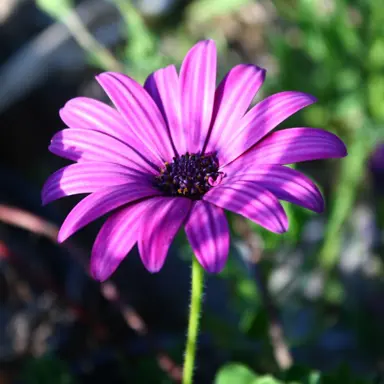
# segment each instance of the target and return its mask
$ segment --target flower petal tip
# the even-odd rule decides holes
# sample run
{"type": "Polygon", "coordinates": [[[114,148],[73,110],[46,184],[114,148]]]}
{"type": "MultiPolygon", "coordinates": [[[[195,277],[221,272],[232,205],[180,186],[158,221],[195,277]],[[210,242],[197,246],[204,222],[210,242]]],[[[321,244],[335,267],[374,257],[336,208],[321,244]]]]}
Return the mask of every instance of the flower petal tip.
{"type": "Polygon", "coordinates": [[[44,184],[42,188],[40,198],[41,196],[41,201],[43,206],[47,205],[49,202],[48,198],[47,197],[47,192],[49,185],[49,178],[44,184]]]}
{"type": "Polygon", "coordinates": [[[325,210],[325,203],[323,199],[320,203],[320,200],[316,205],[311,208],[312,211],[318,214],[322,214],[325,210]]]}
{"type": "Polygon", "coordinates": [[[113,72],[103,72],[95,76],[96,81],[101,85],[103,85],[103,83],[112,77],[114,77],[115,73],[113,72]]]}
{"type": "Polygon", "coordinates": [[[103,72],[102,72],[96,75],[95,77],[96,79],[98,78],[102,78],[113,74],[113,72],[107,71],[103,72]]]}
{"type": "Polygon", "coordinates": [[[281,222],[279,226],[275,226],[277,227],[272,230],[271,228],[270,230],[275,233],[279,234],[283,234],[287,232],[289,228],[289,223],[288,221],[286,222],[281,222]]]}
{"type": "Polygon", "coordinates": [[[48,149],[49,151],[54,153],[53,150],[53,137],[52,139],[49,145],[48,144],[48,149]]]}
{"type": "MultiPolygon", "coordinates": [[[[313,95],[305,92],[295,91],[291,91],[299,96],[304,97],[307,99],[309,103],[306,105],[310,105],[317,102],[319,100],[313,95]]],[[[289,91],[288,91],[286,92],[291,92],[289,91]]]]}
{"type": "Polygon", "coordinates": [[[98,77],[103,75],[104,74],[109,72],[105,71],[104,72],[100,72],[94,76],[96,77],[94,78],[98,78],[98,77]]]}
{"type": "Polygon", "coordinates": [[[46,202],[46,197],[45,199],[46,191],[45,193],[46,188],[46,184],[44,184],[42,188],[40,196],[41,200],[42,207],[43,205],[44,207],[47,203],[46,202]]]}
{"type": "Polygon", "coordinates": [[[89,272],[93,279],[101,283],[105,282],[105,281],[111,276],[102,272],[104,271],[96,269],[95,267],[94,267],[92,265],[89,272]]]}
{"type": "Polygon", "coordinates": [[[117,72],[108,71],[104,72],[103,72],[95,76],[96,79],[101,79],[109,77],[117,77],[124,74],[122,74],[117,72]]]}
{"type": "Polygon", "coordinates": [[[325,201],[321,194],[318,201],[318,202],[315,212],[319,214],[323,213],[325,210],[325,201]]]}
{"type": "Polygon", "coordinates": [[[212,265],[202,265],[202,266],[207,273],[213,274],[217,274],[221,272],[224,268],[225,264],[221,265],[218,265],[214,264],[212,265]]]}
{"type": "Polygon", "coordinates": [[[162,267],[157,266],[145,265],[146,270],[150,273],[153,274],[160,272],[160,271],[162,267]]]}
{"type": "Polygon", "coordinates": [[[337,157],[342,158],[347,156],[348,155],[348,151],[346,145],[342,139],[337,136],[337,135],[330,132],[326,132],[330,135],[333,136],[332,138],[335,145],[338,151],[338,156],[332,156],[335,158],[337,157]]]}
{"type": "Polygon", "coordinates": [[[98,75],[95,76],[95,80],[102,86],[103,82],[104,82],[105,76],[106,73],[105,72],[98,75]]]}
{"type": "Polygon", "coordinates": [[[314,96],[310,94],[308,94],[309,98],[311,99],[313,103],[316,103],[318,101],[317,97],[314,96]]]}
{"type": "Polygon", "coordinates": [[[57,237],[57,242],[61,244],[62,243],[69,237],[68,234],[60,229],[58,234],[57,237]]]}
{"type": "Polygon", "coordinates": [[[341,144],[341,157],[346,157],[348,155],[348,151],[346,146],[343,141],[340,140],[341,144]]]}
{"type": "Polygon", "coordinates": [[[211,45],[216,47],[216,43],[215,40],[211,39],[206,39],[204,40],[203,40],[197,43],[196,45],[211,45]]]}
{"type": "Polygon", "coordinates": [[[216,54],[217,49],[216,44],[216,42],[212,39],[205,39],[207,40],[202,40],[198,42],[191,48],[186,56],[186,57],[191,53],[201,49],[207,49],[208,51],[216,54]]]}
{"type": "MultiPolygon", "coordinates": [[[[310,206],[309,206],[303,208],[309,209],[314,212],[318,214],[320,214],[324,212],[325,210],[325,202],[323,197],[320,191],[318,191],[318,192],[314,198],[314,200],[310,206]]],[[[298,204],[296,205],[300,206],[300,204],[298,204]]]]}
{"type": "Polygon", "coordinates": [[[73,106],[73,99],[67,101],[62,108],[59,109],[59,115],[61,120],[65,123],[66,127],[69,127],[67,123],[66,122],[68,117],[71,113],[71,109],[73,106]]]}
{"type": "Polygon", "coordinates": [[[263,83],[265,79],[267,74],[267,69],[261,67],[255,66],[261,71],[260,75],[262,78],[263,83]]]}
{"type": "Polygon", "coordinates": [[[254,65],[252,65],[256,73],[255,74],[260,80],[261,84],[264,83],[265,80],[267,75],[267,69],[254,65]]]}
{"type": "Polygon", "coordinates": [[[296,96],[297,98],[302,100],[306,104],[303,106],[308,106],[317,102],[318,101],[317,97],[311,94],[305,92],[297,91],[284,91],[279,94],[285,95],[289,95],[296,96]]]}

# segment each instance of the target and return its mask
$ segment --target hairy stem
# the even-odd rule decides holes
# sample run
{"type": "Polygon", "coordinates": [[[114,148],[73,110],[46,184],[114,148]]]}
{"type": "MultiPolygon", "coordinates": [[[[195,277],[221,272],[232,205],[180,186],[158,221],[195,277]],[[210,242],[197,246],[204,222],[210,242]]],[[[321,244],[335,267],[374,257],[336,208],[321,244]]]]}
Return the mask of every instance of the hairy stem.
{"type": "Polygon", "coordinates": [[[193,375],[195,358],[199,323],[202,301],[204,277],[204,271],[197,260],[195,256],[193,256],[192,265],[192,278],[191,299],[189,319],[187,340],[185,352],[185,357],[183,371],[183,377],[182,384],[193,384],[193,375]]]}

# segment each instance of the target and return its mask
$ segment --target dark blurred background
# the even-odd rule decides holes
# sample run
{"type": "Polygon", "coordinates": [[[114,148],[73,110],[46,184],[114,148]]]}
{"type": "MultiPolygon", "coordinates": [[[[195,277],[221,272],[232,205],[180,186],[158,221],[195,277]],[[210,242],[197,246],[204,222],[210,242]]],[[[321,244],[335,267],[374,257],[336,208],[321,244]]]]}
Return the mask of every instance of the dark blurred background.
{"type": "Polygon", "coordinates": [[[350,155],[343,160],[304,163],[296,167],[313,178],[324,192],[327,204],[326,213],[316,216],[305,210],[285,204],[290,221],[290,232],[277,236],[230,215],[233,234],[230,259],[223,273],[207,279],[196,371],[196,383],[236,384],[321,383],[384,383],[384,21],[383,3],[379,0],[136,0],[83,0],[0,0],[0,383],[52,384],[96,383],[179,383],[187,323],[191,252],[182,234],[176,239],[163,270],[157,276],[147,273],[133,250],[110,281],[100,284],[88,277],[88,261],[93,240],[102,221],[89,226],[62,245],[56,245],[56,230],[79,197],[66,198],[42,208],[39,191],[48,175],[67,163],[47,152],[51,135],[64,127],[57,112],[69,98],[82,95],[107,101],[93,76],[104,70],[122,70],[141,82],[152,71],[171,62],[179,65],[185,53],[198,39],[215,38],[219,52],[219,77],[239,62],[250,62],[266,68],[269,74],[258,99],[280,90],[298,90],[314,94],[320,101],[284,123],[282,127],[313,126],[333,131],[345,140],[350,155]],[[260,283],[268,288],[260,291],[260,283]]]}

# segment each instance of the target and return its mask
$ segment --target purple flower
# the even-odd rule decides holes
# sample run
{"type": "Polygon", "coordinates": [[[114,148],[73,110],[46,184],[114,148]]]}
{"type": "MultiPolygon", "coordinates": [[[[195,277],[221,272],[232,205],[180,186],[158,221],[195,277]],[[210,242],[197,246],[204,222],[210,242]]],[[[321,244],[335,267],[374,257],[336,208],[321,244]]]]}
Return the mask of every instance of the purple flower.
{"type": "Polygon", "coordinates": [[[60,243],[89,223],[108,213],[109,217],[101,229],[94,243],[91,260],[91,272],[98,281],[107,279],[137,242],[142,262],[150,272],[157,272],[163,266],[169,247],[179,229],[184,226],[187,237],[200,264],[209,272],[220,272],[225,265],[229,248],[229,229],[224,209],[235,212],[276,233],[282,233],[288,230],[287,217],[279,200],[285,200],[320,213],[324,206],[321,194],[313,182],[302,174],[283,165],[308,160],[344,157],[347,149],[338,137],[324,130],[312,128],[293,128],[270,133],[277,125],[301,109],[315,102],[314,96],[294,91],[278,93],[266,98],[247,112],[252,100],[264,81],[265,70],[253,65],[241,64],[233,67],[216,89],[216,48],[213,41],[203,41],[196,44],[187,54],[178,73],[173,65],[160,69],[149,76],[143,87],[128,76],[109,72],[100,74],[97,79],[117,109],[90,98],[75,98],[69,101],[60,112],[61,118],[69,128],[58,132],[53,138],[49,148],[54,154],[77,162],[57,171],[46,181],[42,194],[44,204],[67,195],[89,193],[68,215],[61,228],[58,239],[60,243]]]}

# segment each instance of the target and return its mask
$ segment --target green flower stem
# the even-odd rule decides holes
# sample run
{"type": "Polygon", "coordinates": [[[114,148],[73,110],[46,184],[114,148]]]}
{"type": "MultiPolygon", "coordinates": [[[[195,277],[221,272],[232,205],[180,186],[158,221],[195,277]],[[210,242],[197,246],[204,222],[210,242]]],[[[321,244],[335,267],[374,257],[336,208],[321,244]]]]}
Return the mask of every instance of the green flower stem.
{"type": "Polygon", "coordinates": [[[194,361],[195,361],[196,348],[198,332],[200,315],[202,305],[202,301],[204,277],[204,271],[195,256],[193,256],[192,265],[192,278],[191,299],[189,320],[187,340],[185,352],[185,357],[183,371],[183,377],[182,384],[192,384],[193,382],[194,361]]]}

